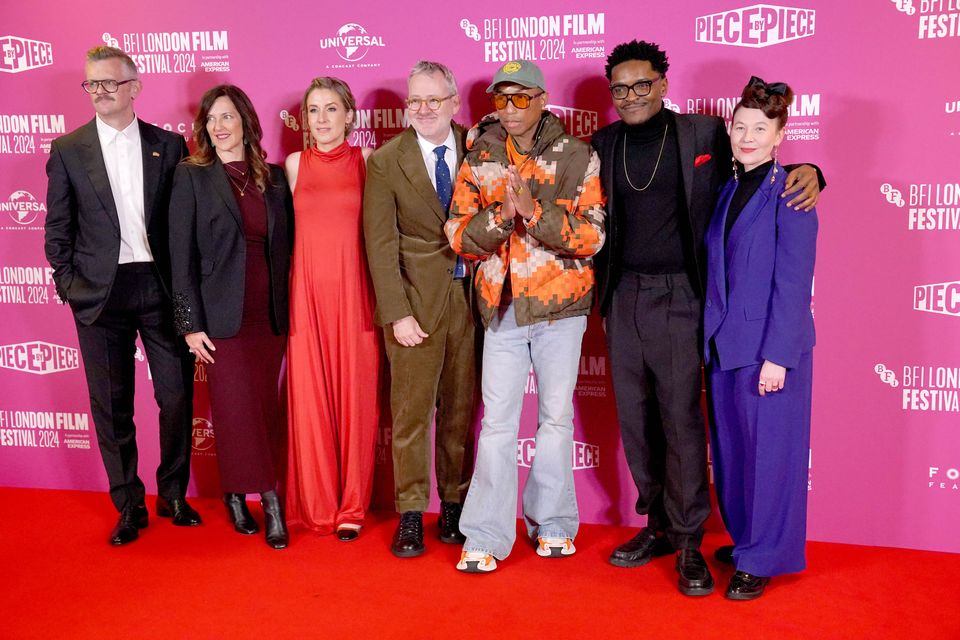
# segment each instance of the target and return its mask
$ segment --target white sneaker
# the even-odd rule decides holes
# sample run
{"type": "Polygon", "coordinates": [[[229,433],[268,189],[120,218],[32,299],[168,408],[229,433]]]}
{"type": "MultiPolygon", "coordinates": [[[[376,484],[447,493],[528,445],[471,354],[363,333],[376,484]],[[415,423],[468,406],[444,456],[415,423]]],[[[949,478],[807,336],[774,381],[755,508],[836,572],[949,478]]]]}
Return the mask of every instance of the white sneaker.
{"type": "Polygon", "coordinates": [[[497,566],[496,560],[492,555],[477,551],[462,551],[460,560],[456,566],[458,570],[469,573],[482,573],[491,572],[495,570],[497,566]]]}
{"type": "Polygon", "coordinates": [[[573,555],[576,551],[572,538],[546,537],[539,537],[536,551],[539,556],[544,557],[553,557],[555,558],[573,555]]]}

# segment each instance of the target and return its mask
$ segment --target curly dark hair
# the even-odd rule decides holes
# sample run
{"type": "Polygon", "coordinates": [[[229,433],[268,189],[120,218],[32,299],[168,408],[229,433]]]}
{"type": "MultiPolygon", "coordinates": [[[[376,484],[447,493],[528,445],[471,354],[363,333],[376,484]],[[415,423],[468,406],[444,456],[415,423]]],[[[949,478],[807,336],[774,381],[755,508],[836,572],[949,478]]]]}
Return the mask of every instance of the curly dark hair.
{"type": "Polygon", "coordinates": [[[605,73],[607,80],[611,79],[613,68],[621,63],[633,60],[649,62],[654,71],[665,77],[669,64],[666,53],[660,49],[657,44],[644,41],[633,40],[629,42],[620,44],[614,47],[607,59],[605,67],[605,73]]]}

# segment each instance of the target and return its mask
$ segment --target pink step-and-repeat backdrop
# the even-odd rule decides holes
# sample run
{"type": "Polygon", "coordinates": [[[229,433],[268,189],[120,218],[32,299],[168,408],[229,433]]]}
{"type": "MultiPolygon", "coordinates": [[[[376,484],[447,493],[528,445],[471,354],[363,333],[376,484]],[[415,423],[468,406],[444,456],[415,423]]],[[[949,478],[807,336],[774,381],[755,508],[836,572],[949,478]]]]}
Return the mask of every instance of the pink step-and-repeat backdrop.
{"type": "MultiPolygon", "coordinates": [[[[809,476],[810,539],[960,552],[960,254],[956,249],[960,231],[960,0],[849,0],[751,4],[743,0],[676,2],[569,0],[433,4],[430,8],[382,3],[238,3],[228,12],[214,4],[174,0],[156,5],[102,0],[79,9],[65,0],[5,5],[0,43],[0,486],[105,490],[72,316],[57,300],[43,252],[46,180],[43,167],[53,139],[87,122],[94,115],[82,88],[84,51],[105,42],[128,51],[140,67],[143,90],[136,107],[140,118],[186,135],[202,91],[222,82],[238,84],[252,96],[264,125],[265,147],[275,163],[302,146],[298,104],[303,88],[317,75],[336,75],[350,82],[360,104],[353,144],[378,146],[404,128],[405,74],[420,57],[446,62],[457,74],[466,105],[458,120],[469,125],[489,110],[483,90],[499,64],[519,56],[538,61],[546,75],[552,111],[563,119],[571,133],[584,139],[615,118],[603,76],[604,57],[617,43],[636,38],[658,42],[670,56],[668,107],[680,113],[711,113],[729,117],[741,88],[751,75],[790,83],[797,93],[781,158],[820,164],[830,184],[819,205],[821,223],[814,299],[818,336],[809,476]]],[[[635,494],[621,450],[602,330],[591,317],[576,395],[575,473],[583,521],[637,525],[635,494]]],[[[205,371],[198,366],[192,494],[216,495],[215,432],[206,407],[205,371]]],[[[142,475],[152,489],[156,459],[156,415],[147,363],[138,352],[137,409],[142,475]]],[[[390,431],[385,427],[377,444],[377,504],[391,506],[390,431]]],[[[534,453],[536,385],[531,376],[518,454],[522,474],[534,453]]]]}

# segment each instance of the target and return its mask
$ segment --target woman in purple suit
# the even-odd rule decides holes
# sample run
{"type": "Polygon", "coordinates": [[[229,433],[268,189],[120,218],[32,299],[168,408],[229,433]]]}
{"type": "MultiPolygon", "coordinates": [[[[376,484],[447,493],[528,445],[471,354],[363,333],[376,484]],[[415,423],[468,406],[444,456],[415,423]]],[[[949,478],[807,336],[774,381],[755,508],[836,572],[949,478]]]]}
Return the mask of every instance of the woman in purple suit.
{"type": "Polygon", "coordinates": [[[786,174],[775,158],[794,93],[784,83],[768,84],[753,76],[734,112],[730,135],[736,170],[734,177],[724,187],[707,232],[708,274],[704,332],[712,415],[711,428],[716,484],[721,513],[735,546],[720,548],[716,556],[737,566],[725,594],[729,599],[748,600],[761,596],[770,577],[805,569],[804,555],[814,327],[810,306],[818,222],[816,213],[789,209],[781,198],[786,174]]]}

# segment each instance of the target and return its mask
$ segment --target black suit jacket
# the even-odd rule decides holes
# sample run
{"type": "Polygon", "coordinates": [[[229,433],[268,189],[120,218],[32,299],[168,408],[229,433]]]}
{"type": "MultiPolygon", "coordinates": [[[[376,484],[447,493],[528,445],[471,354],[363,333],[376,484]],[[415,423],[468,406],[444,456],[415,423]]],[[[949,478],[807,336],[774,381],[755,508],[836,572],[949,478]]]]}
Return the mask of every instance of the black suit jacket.
{"type": "MultiPolygon", "coordinates": [[[[46,168],[48,179],[45,253],[51,265],[58,295],[70,304],[78,320],[87,325],[92,324],[99,316],[109,296],[118,267],[120,244],[120,222],[113,197],[94,120],[53,142],[46,168]]],[[[147,234],[157,273],[168,296],[170,292],[170,272],[167,224],[168,206],[174,169],[188,151],[183,137],[138,120],[142,147],[144,191],[144,211],[147,234]]]]}
{"type": "MultiPolygon", "coordinates": [[[[702,297],[706,280],[706,257],[703,239],[720,189],[732,173],[732,151],[723,118],[697,114],[675,114],[677,136],[686,209],[691,233],[683,235],[692,246],[685,247],[685,255],[695,256],[695,264],[691,266],[691,282],[702,297]]],[[[607,232],[605,246],[595,259],[598,293],[601,314],[606,315],[613,293],[618,283],[622,265],[622,246],[630,240],[619,235],[618,216],[624,214],[616,210],[614,181],[616,169],[614,160],[616,144],[621,140],[622,121],[617,121],[595,132],[591,142],[601,158],[601,181],[607,197],[607,232]]]]}
{"type": "MultiPolygon", "coordinates": [[[[205,331],[212,339],[235,336],[241,327],[246,265],[246,244],[241,213],[222,164],[216,160],[206,167],[182,162],[176,169],[170,205],[170,242],[175,320],[178,334],[205,331]]],[[[278,165],[270,165],[270,185],[264,194],[268,223],[267,249],[271,288],[271,318],[275,334],[287,333],[288,325],[288,284],[293,233],[292,197],[283,171],[278,165]]]]}

